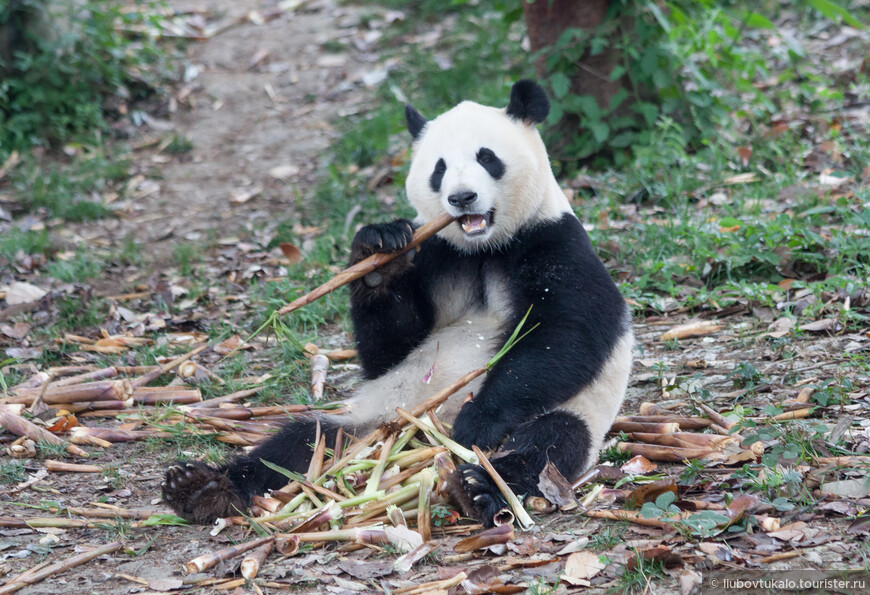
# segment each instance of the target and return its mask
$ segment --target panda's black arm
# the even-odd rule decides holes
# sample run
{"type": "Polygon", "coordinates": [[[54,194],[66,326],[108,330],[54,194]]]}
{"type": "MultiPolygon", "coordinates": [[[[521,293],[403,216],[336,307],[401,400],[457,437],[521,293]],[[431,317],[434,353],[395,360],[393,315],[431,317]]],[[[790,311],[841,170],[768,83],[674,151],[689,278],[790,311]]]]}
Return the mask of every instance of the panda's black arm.
{"type": "MultiPolygon", "coordinates": [[[[366,376],[371,379],[381,375],[404,359],[412,349],[421,343],[432,330],[435,319],[435,309],[432,299],[430,287],[437,273],[438,253],[443,250],[443,241],[431,237],[414,250],[391,261],[373,273],[351,284],[351,314],[359,356],[366,376]]],[[[351,254],[351,265],[374,251],[391,251],[403,248],[411,238],[413,227],[410,221],[401,219],[390,223],[364,226],[355,236],[351,254]]]]}
{"type": "Polygon", "coordinates": [[[580,223],[573,216],[567,215],[562,219],[520,236],[505,261],[515,311],[508,330],[515,328],[528,308],[532,306],[525,328],[537,327],[521,340],[490,371],[480,392],[461,409],[454,425],[453,438],[464,445],[476,444],[482,447],[495,447],[516,427],[540,414],[553,409],[577,394],[595,379],[617,342],[627,331],[626,306],[614,283],[595,253],[580,223]]]}

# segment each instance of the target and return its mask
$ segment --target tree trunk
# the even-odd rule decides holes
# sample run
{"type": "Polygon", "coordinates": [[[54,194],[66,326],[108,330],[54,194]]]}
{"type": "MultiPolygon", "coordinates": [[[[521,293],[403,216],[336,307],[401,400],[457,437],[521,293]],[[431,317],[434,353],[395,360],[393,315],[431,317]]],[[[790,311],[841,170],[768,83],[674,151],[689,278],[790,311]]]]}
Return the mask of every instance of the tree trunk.
{"type": "MultiPolygon", "coordinates": [[[[537,52],[542,49],[554,45],[564,31],[571,28],[579,28],[588,31],[593,31],[603,23],[608,10],[609,0],[536,0],[531,3],[524,1],[523,6],[525,20],[532,52],[537,52]]],[[[612,82],[610,75],[613,69],[620,62],[620,57],[612,44],[602,52],[594,56],[586,54],[579,60],[576,70],[570,75],[571,83],[570,93],[577,95],[588,95],[594,97],[600,107],[605,108],[609,105],[610,99],[624,85],[621,79],[612,82]]],[[[542,55],[536,62],[537,75],[543,80],[547,78],[546,55],[542,55]]]]}

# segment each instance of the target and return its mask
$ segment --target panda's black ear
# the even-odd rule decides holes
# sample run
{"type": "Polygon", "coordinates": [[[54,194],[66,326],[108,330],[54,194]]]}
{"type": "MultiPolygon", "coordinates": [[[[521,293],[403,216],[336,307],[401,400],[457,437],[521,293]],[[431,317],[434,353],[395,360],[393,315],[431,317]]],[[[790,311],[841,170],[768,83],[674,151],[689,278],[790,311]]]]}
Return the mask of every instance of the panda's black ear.
{"type": "Polygon", "coordinates": [[[506,111],[507,115],[513,118],[521,120],[530,125],[539,124],[545,120],[549,113],[550,103],[543,88],[532,80],[524,79],[515,83],[511,90],[510,101],[506,111]]]}
{"type": "Polygon", "coordinates": [[[405,105],[405,116],[408,130],[415,140],[419,138],[422,130],[427,123],[427,120],[416,110],[410,105],[405,105]]]}

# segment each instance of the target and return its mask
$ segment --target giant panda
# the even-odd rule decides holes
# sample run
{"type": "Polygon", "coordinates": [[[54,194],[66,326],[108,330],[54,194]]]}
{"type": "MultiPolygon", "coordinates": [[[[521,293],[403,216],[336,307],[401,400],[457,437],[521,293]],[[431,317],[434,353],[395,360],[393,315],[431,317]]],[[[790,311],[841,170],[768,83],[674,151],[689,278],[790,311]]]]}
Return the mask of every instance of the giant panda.
{"type": "MultiPolygon", "coordinates": [[[[395,416],[395,407],[410,409],[464,374],[487,363],[529,311],[525,328],[535,327],[486,374],[468,387],[474,397],[462,403],[458,396],[447,402],[438,417],[452,424],[452,438],[463,445],[497,450],[491,463],[517,494],[539,495],[539,476],[549,460],[570,480],[596,461],[601,444],[623,401],[630,371],[633,334],[626,305],[552,173],[544,144],[536,128],[550,112],[544,89],[531,80],[514,83],[506,109],[465,101],[429,122],[410,105],[405,108],[407,127],[414,141],[406,187],[408,199],[417,212],[416,219],[368,225],[357,232],[351,246],[351,265],[376,252],[397,251],[408,244],[416,227],[447,212],[457,220],[413,250],[350,285],[351,315],[365,382],[347,405],[348,414],[320,418],[322,429],[332,441],[339,426],[361,435],[395,416]]],[[[194,462],[169,468],[162,486],[163,499],[181,516],[198,523],[244,511],[253,495],[284,486],[286,478],[262,465],[261,458],[296,472],[307,470],[316,426],[314,418],[297,418],[248,454],[216,467],[194,462]]],[[[466,513],[489,525],[504,501],[488,474],[479,466],[463,465],[450,480],[453,494],[466,513]]]]}

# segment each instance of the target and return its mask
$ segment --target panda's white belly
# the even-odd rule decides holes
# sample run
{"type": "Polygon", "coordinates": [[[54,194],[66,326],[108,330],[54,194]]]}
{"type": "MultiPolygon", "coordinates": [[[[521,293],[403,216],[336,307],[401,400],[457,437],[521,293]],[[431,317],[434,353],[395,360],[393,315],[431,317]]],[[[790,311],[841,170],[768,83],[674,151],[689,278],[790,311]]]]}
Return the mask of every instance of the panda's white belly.
{"type": "MultiPolygon", "coordinates": [[[[502,318],[481,309],[470,312],[451,323],[434,331],[398,365],[379,378],[365,382],[359,388],[356,395],[347,401],[353,422],[368,429],[394,416],[396,407],[409,410],[454,382],[467,373],[484,366],[501,347],[502,333],[502,318]]],[[[452,422],[461,407],[464,396],[471,392],[476,393],[484,380],[482,375],[449,399],[438,412],[439,418],[447,422],[452,422]]]]}

